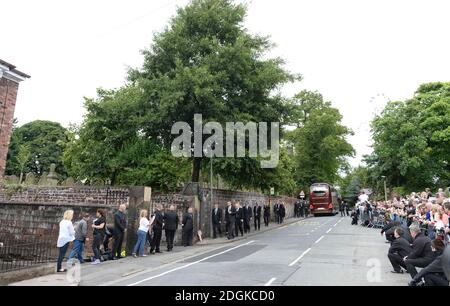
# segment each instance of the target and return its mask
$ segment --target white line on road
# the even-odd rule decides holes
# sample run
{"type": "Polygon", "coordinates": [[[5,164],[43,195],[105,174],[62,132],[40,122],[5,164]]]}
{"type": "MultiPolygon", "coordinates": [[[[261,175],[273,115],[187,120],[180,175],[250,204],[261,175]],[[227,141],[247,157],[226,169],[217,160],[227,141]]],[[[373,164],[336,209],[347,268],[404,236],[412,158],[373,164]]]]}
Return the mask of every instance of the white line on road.
{"type": "Polygon", "coordinates": [[[332,226],[335,227],[339,224],[337,223],[332,226]]]}
{"type": "Polygon", "coordinates": [[[289,265],[289,266],[293,266],[294,265],[304,256],[312,249],[310,248],[309,248],[305,251],[296,259],[290,264],[289,265]]]}
{"type": "Polygon", "coordinates": [[[175,268],[157,275],[147,278],[131,284],[127,285],[128,286],[134,286],[153,279],[166,275],[175,271],[177,271],[188,267],[199,263],[217,256],[224,254],[241,247],[252,243],[255,241],[250,241],[250,242],[236,246],[219,253],[209,256],[197,261],[188,264],[180,267],[175,268]]]}
{"type": "Polygon", "coordinates": [[[276,279],[277,278],[272,278],[263,286],[270,286],[276,279]]]}
{"type": "Polygon", "coordinates": [[[328,234],[332,229],[333,228],[331,228],[325,232],[328,234]]]}
{"type": "Polygon", "coordinates": [[[319,243],[324,237],[325,236],[321,236],[318,240],[315,241],[315,244],[319,243]]]}

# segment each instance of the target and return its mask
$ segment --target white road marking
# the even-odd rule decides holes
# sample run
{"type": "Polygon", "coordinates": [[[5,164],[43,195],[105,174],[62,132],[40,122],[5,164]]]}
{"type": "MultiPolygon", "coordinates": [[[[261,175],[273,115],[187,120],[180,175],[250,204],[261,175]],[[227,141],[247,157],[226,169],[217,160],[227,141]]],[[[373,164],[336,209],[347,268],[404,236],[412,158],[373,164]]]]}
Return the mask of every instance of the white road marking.
{"type": "Polygon", "coordinates": [[[127,285],[128,286],[134,286],[153,279],[166,275],[175,271],[177,271],[188,267],[199,263],[217,256],[224,254],[241,247],[252,243],[255,241],[250,241],[250,242],[236,246],[219,253],[209,256],[197,261],[188,264],[180,267],[175,268],[157,275],[147,278],[131,284],[127,285]]]}
{"type": "Polygon", "coordinates": [[[321,236],[318,240],[315,241],[315,244],[319,243],[324,237],[325,236],[321,236]]]}
{"type": "Polygon", "coordinates": [[[272,278],[263,286],[270,286],[276,279],[277,278],[272,278]]]}
{"type": "Polygon", "coordinates": [[[325,232],[328,234],[332,229],[333,228],[331,228],[325,232]]]}
{"type": "Polygon", "coordinates": [[[293,266],[294,265],[304,256],[312,249],[310,248],[309,248],[305,251],[296,259],[290,264],[289,265],[289,266],[293,266]]]}

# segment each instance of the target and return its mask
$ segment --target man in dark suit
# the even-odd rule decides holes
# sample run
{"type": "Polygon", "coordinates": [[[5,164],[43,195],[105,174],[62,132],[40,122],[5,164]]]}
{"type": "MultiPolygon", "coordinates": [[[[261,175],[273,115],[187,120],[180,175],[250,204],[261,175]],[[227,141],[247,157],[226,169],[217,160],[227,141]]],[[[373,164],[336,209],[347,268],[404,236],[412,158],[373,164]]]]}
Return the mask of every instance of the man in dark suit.
{"type": "Polygon", "coordinates": [[[270,219],[270,207],[268,204],[264,206],[264,222],[266,227],[270,226],[269,225],[270,219]]]}
{"type": "Polygon", "coordinates": [[[294,217],[297,218],[299,217],[299,202],[297,199],[294,204],[294,217]]]}
{"type": "Polygon", "coordinates": [[[255,231],[258,230],[259,232],[260,228],[260,222],[262,209],[258,202],[256,204],[253,209],[254,223],[255,231]]]}
{"type": "Polygon", "coordinates": [[[121,259],[121,253],[123,241],[124,234],[126,231],[127,226],[127,222],[125,213],[126,209],[126,204],[121,204],[117,212],[115,213],[114,218],[113,240],[113,244],[112,251],[109,256],[109,260],[117,259],[121,259]]]}
{"type": "Polygon", "coordinates": [[[414,222],[410,227],[410,231],[412,236],[414,240],[412,248],[412,252],[407,256],[404,259],[405,264],[408,272],[413,279],[417,274],[416,267],[424,268],[430,264],[434,259],[434,255],[431,248],[431,240],[423,234],[421,232],[419,225],[414,222]]]}
{"type": "Polygon", "coordinates": [[[399,225],[392,227],[385,232],[385,234],[387,238],[387,240],[392,242],[395,238],[394,236],[394,232],[396,228],[402,228],[404,235],[403,233],[403,238],[404,238],[411,244],[412,244],[414,239],[412,237],[410,233],[409,228],[403,225],[399,222],[399,225]]]}
{"type": "Polygon", "coordinates": [[[172,251],[173,247],[175,233],[178,227],[179,222],[179,218],[178,215],[175,210],[175,206],[171,205],[168,212],[164,213],[164,226],[166,238],[167,246],[167,251],[172,251]]]}
{"type": "Polygon", "coordinates": [[[275,222],[280,223],[279,220],[279,206],[281,206],[277,203],[276,202],[273,208],[274,215],[275,219],[275,222]]]}
{"type": "Polygon", "coordinates": [[[222,223],[222,209],[220,208],[218,203],[216,203],[214,204],[214,208],[212,211],[212,216],[213,234],[213,238],[215,239],[217,238],[217,234],[218,232],[221,237],[222,233],[221,227],[222,223]]]}
{"type": "Polygon", "coordinates": [[[435,254],[435,258],[433,262],[419,272],[412,280],[409,284],[411,286],[416,286],[423,278],[424,280],[425,286],[449,286],[449,281],[445,273],[444,266],[449,264],[449,262],[444,259],[443,253],[445,249],[445,245],[443,241],[435,239],[431,242],[432,250],[435,254]]]}
{"type": "Polygon", "coordinates": [[[252,209],[250,205],[245,204],[243,208],[244,216],[244,231],[245,233],[249,233],[251,230],[251,229],[252,209]]]}
{"type": "Polygon", "coordinates": [[[279,223],[282,224],[284,220],[284,218],[286,214],[286,212],[284,202],[280,204],[279,209],[279,223]]]}
{"type": "Polygon", "coordinates": [[[235,237],[235,232],[236,214],[236,210],[235,208],[230,201],[228,202],[227,203],[226,213],[227,225],[227,238],[230,239],[234,239],[235,237]]]}
{"type": "Polygon", "coordinates": [[[244,234],[243,228],[244,216],[244,211],[242,207],[241,208],[240,203],[238,200],[235,204],[236,213],[236,217],[235,236],[238,237],[240,231],[242,237],[244,234]]]}
{"type": "Polygon", "coordinates": [[[182,234],[184,247],[190,246],[192,245],[193,235],[193,210],[190,206],[188,209],[187,213],[184,214],[182,224],[183,230],[182,234]]]}
{"type": "Polygon", "coordinates": [[[160,244],[162,236],[162,232],[164,220],[163,214],[163,207],[161,204],[157,204],[153,223],[152,228],[153,234],[153,238],[151,242],[151,245],[150,254],[161,253],[160,248],[160,244]]]}
{"type": "Polygon", "coordinates": [[[392,273],[403,273],[401,266],[406,270],[406,266],[404,262],[403,258],[412,252],[412,248],[409,243],[404,237],[404,230],[398,226],[394,231],[394,235],[395,239],[392,243],[389,249],[388,253],[388,257],[392,265],[393,269],[392,273]]]}

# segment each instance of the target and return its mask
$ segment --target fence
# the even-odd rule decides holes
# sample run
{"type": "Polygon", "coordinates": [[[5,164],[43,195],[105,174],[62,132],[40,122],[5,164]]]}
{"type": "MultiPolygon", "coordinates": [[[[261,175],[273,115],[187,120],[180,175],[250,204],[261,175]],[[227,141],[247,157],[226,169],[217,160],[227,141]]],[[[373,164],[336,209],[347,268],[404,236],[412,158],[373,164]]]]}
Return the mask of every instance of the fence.
{"type": "Polygon", "coordinates": [[[56,261],[57,255],[57,249],[55,245],[55,241],[46,239],[38,238],[31,241],[3,240],[0,237],[0,273],[24,269],[42,264],[56,261]]]}

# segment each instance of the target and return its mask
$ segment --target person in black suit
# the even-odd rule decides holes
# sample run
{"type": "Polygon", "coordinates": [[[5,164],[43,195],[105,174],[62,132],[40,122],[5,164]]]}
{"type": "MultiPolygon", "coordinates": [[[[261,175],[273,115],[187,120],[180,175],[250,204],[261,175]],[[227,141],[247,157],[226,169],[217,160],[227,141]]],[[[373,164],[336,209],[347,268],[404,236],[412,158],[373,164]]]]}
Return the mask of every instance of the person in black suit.
{"type": "Polygon", "coordinates": [[[184,247],[190,246],[192,245],[193,235],[193,208],[189,207],[187,213],[184,214],[182,224],[183,230],[182,234],[184,247]]]}
{"type": "Polygon", "coordinates": [[[286,213],[284,202],[280,204],[279,209],[279,223],[282,224],[284,220],[286,213]]]}
{"type": "Polygon", "coordinates": [[[112,251],[109,256],[110,260],[116,259],[121,259],[121,253],[123,241],[124,234],[126,231],[127,226],[127,222],[125,213],[126,209],[126,204],[121,204],[118,211],[115,213],[114,218],[113,241],[112,251]]]}
{"type": "Polygon", "coordinates": [[[279,220],[279,206],[281,206],[277,203],[276,202],[273,208],[273,210],[275,218],[275,222],[280,223],[279,220]]]}
{"type": "Polygon", "coordinates": [[[297,218],[299,217],[299,204],[300,204],[298,200],[296,202],[295,200],[294,207],[294,217],[297,218]]]}
{"type": "Polygon", "coordinates": [[[221,227],[222,223],[222,209],[220,208],[218,203],[216,203],[214,204],[214,208],[212,211],[212,216],[213,234],[213,238],[215,239],[217,238],[217,234],[218,232],[221,237],[222,233],[221,227]]]}
{"type": "Polygon", "coordinates": [[[252,210],[251,206],[246,204],[245,204],[243,208],[244,216],[244,232],[246,233],[250,233],[251,229],[252,210]]]}
{"type": "Polygon", "coordinates": [[[254,223],[255,231],[258,230],[259,232],[260,228],[260,222],[262,209],[258,202],[256,204],[253,209],[254,223]]]}
{"type": "Polygon", "coordinates": [[[449,281],[445,273],[444,268],[445,263],[449,266],[449,261],[445,262],[443,255],[445,245],[443,241],[435,239],[431,242],[432,250],[435,254],[435,258],[433,262],[419,272],[412,280],[409,284],[409,286],[416,286],[423,278],[424,280],[425,286],[449,286],[449,281]]]}
{"type": "Polygon", "coordinates": [[[264,223],[267,228],[269,226],[270,218],[270,207],[268,204],[264,206],[264,223]]]}
{"type": "Polygon", "coordinates": [[[163,207],[160,203],[156,206],[156,210],[154,215],[154,219],[152,227],[153,234],[153,238],[151,241],[150,250],[150,254],[161,253],[160,248],[160,244],[162,236],[162,232],[164,220],[163,213],[163,207]]]}
{"type": "Polygon", "coordinates": [[[227,238],[230,239],[234,239],[235,237],[235,232],[236,214],[236,210],[235,208],[230,201],[228,202],[227,203],[226,213],[227,225],[227,238]]]}
{"type": "Polygon", "coordinates": [[[404,259],[405,264],[408,272],[413,279],[417,274],[416,267],[424,268],[430,264],[434,259],[434,255],[431,248],[431,240],[423,234],[421,232],[419,225],[414,222],[410,227],[410,231],[412,236],[414,240],[412,248],[413,248],[412,252],[407,256],[404,259]]]}
{"type": "Polygon", "coordinates": [[[404,262],[403,258],[412,252],[412,248],[409,243],[404,237],[404,230],[398,226],[394,231],[394,235],[395,239],[392,243],[389,249],[388,253],[388,257],[392,265],[393,269],[392,273],[403,273],[401,266],[406,270],[406,266],[404,262]]]}
{"type": "Polygon", "coordinates": [[[409,228],[398,222],[398,225],[390,228],[385,233],[386,236],[388,241],[392,242],[395,238],[394,236],[394,232],[396,228],[402,228],[404,233],[403,236],[410,244],[412,244],[414,239],[412,237],[410,233],[409,228]]]}
{"type": "Polygon", "coordinates": [[[164,213],[164,219],[163,217],[167,246],[167,251],[169,252],[173,250],[174,237],[179,223],[179,218],[174,205],[171,205],[168,212],[164,213]]]}
{"type": "Polygon", "coordinates": [[[241,208],[240,203],[239,201],[235,203],[236,215],[235,235],[237,237],[239,236],[239,232],[240,232],[242,237],[244,234],[243,228],[244,216],[244,211],[242,207],[241,208]]]}

